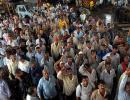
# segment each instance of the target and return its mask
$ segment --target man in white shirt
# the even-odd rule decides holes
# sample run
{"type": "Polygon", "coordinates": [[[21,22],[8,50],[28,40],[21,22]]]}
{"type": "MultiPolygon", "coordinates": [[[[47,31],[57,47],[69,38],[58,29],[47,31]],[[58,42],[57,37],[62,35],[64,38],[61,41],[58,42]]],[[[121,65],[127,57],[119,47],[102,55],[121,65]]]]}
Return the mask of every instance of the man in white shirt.
{"type": "Polygon", "coordinates": [[[105,64],[108,62],[111,62],[111,59],[109,55],[105,60],[105,61],[100,62],[96,70],[98,74],[99,77],[101,73],[105,68],[105,64]]]}
{"type": "Polygon", "coordinates": [[[71,68],[73,73],[76,74],[77,74],[77,67],[76,67],[74,62],[73,61],[72,57],[70,56],[67,57],[67,62],[65,64],[66,69],[67,68],[71,68]]]}
{"type": "Polygon", "coordinates": [[[84,22],[86,18],[86,14],[82,13],[80,15],[80,19],[83,23],[84,22]]]}
{"type": "Polygon", "coordinates": [[[12,47],[18,46],[17,42],[13,37],[11,33],[9,33],[8,36],[8,40],[6,45],[8,45],[12,47]]]}
{"type": "Polygon", "coordinates": [[[44,38],[43,37],[42,39],[40,34],[38,34],[38,39],[36,39],[36,45],[39,45],[43,43],[44,44],[46,44],[46,42],[44,38]]]}
{"type": "Polygon", "coordinates": [[[56,36],[54,39],[54,41],[51,45],[51,54],[54,60],[57,61],[59,59],[60,53],[60,49],[61,51],[60,46],[59,40],[56,36]]]}
{"type": "Polygon", "coordinates": [[[9,56],[10,58],[10,50],[7,49],[6,52],[5,57],[3,59],[4,66],[8,66],[7,65],[10,61],[9,56]]]}
{"type": "Polygon", "coordinates": [[[130,69],[127,69],[123,75],[122,76],[121,83],[120,81],[119,87],[118,96],[118,100],[130,100],[130,81],[128,81],[128,77],[130,76],[130,69]]]}
{"type": "Polygon", "coordinates": [[[19,69],[24,72],[27,73],[29,73],[29,68],[30,70],[29,65],[29,61],[25,60],[25,56],[23,54],[22,56],[21,54],[20,59],[18,63],[18,69],[19,69]]]}
{"type": "Polygon", "coordinates": [[[82,74],[80,75],[88,76],[89,79],[92,83],[94,87],[94,83],[95,85],[97,81],[97,77],[95,69],[92,69],[89,64],[85,63],[87,64],[85,64],[81,66],[80,65],[79,72],[82,74]]]}
{"type": "Polygon", "coordinates": [[[35,47],[35,52],[36,50],[35,57],[35,58],[38,63],[39,64],[40,64],[43,57],[43,53],[40,46],[39,45],[35,47]]]}
{"type": "Polygon", "coordinates": [[[90,98],[93,88],[90,82],[89,83],[89,78],[87,76],[83,76],[82,79],[82,83],[77,86],[76,91],[76,100],[90,100],[90,98]]]}
{"type": "Polygon", "coordinates": [[[101,74],[100,79],[104,81],[108,89],[111,91],[113,87],[113,81],[116,76],[115,71],[111,66],[111,63],[109,62],[108,61],[105,65],[105,69],[103,70],[101,74]]]}
{"type": "Polygon", "coordinates": [[[40,65],[42,65],[40,66],[45,68],[43,69],[47,69],[50,75],[54,75],[55,71],[54,70],[54,62],[53,58],[49,56],[49,52],[46,52],[44,56],[41,61],[40,65]]]}
{"type": "Polygon", "coordinates": [[[109,55],[111,59],[112,68],[113,67],[116,71],[117,69],[117,68],[120,63],[120,55],[116,52],[118,52],[118,50],[117,46],[113,46],[112,52],[106,54],[103,58],[104,61],[109,55]]]}

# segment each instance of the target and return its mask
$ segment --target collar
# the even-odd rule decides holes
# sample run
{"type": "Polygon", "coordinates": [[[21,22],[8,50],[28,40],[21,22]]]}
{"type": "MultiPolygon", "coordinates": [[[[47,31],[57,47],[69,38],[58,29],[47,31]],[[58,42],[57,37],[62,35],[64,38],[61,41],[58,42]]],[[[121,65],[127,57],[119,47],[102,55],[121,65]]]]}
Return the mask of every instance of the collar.
{"type": "MultiPolygon", "coordinates": [[[[105,97],[107,94],[105,90],[105,93],[103,97],[105,97]]],[[[102,96],[99,91],[99,88],[98,90],[98,94],[102,96]]]]}
{"type": "MultiPolygon", "coordinates": [[[[108,73],[106,69],[104,70],[106,74],[107,73],[108,73]]],[[[112,68],[110,71],[111,74],[112,70],[112,68]]]]}

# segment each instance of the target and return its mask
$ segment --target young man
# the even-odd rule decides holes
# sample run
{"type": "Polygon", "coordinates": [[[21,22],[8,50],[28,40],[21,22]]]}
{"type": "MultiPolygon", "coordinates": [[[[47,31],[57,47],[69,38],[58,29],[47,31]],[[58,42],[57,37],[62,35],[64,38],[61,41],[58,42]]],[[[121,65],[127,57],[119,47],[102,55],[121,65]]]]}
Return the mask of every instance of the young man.
{"type": "Polygon", "coordinates": [[[112,67],[110,62],[107,62],[105,65],[105,69],[103,70],[101,74],[100,79],[104,81],[108,89],[110,89],[110,91],[111,91],[113,87],[114,77],[116,77],[115,71],[112,67]]]}
{"type": "Polygon", "coordinates": [[[93,92],[91,96],[91,100],[108,100],[109,93],[107,89],[106,90],[104,81],[100,81],[98,85],[98,89],[97,89],[94,91],[93,92]]]}
{"type": "Polygon", "coordinates": [[[37,86],[39,81],[42,76],[42,68],[37,65],[36,63],[37,62],[33,60],[30,62],[30,66],[29,73],[31,76],[31,77],[33,84],[37,86]]]}
{"type": "Polygon", "coordinates": [[[67,62],[65,64],[66,69],[67,68],[71,68],[73,73],[76,75],[77,75],[77,69],[74,62],[73,63],[73,58],[70,56],[67,57],[67,62]]]}
{"type": "Polygon", "coordinates": [[[25,56],[24,55],[20,55],[20,60],[18,62],[18,69],[19,69],[24,72],[27,73],[29,73],[29,69],[30,69],[29,65],[29,61],[27,61],[25,56]]]}
{"type": "Polygon", "coordinates": [[[76,91],[76,100],[90,100],[91,92],[92,94],[93,87],[89,81],[89,78],[87,76],[83,76],[82,78],[82,82],[77,86],[76,91]]]}
{"type": "Polygon", "coordinates": [[[119,85],[118,98],[118,100],[129,100],[130,98],[130,80],[129,82],[128,78],[130,75],[130,68],[126,70],[122,76],[122,78],[119,85]]]}
{"type": "Polygon", "coordinates": [[[97,80],[97,76],[96,71],[95,69],[92,69],[90,65],[86,63],[87,64],[85,64],[81,66],[80,65],[79,71],[81,75],[88,76],[89,80],[91,81],[93,85],[96,84],[97,80]]]}
{"type": "Polygon", "coordinates": [[[49,55],[49,52],[45,52],[44,56],[41,61],[41,66],[45,68],[43,69],[47,69],[49,72],[49,74],[54,75],[55,71],[54,70],[54,62],[53,58],[49,55]]]}
{"type": "Polygon", "coordinates": [[[117,74],[119,78],[122,74],[123,73],[125,72],[128,66],[129,62],[129,56],[127,54],[125,57],[124,55],[123,62],[122,60],[121,64],[118,65],[118,67],[117,74]]]}
{"type": "Polygon", "coordinates": [[[118,66],[120,63],[120,55],[118,53],[118,47],[114,45],[112,51],[112,52],[106,54],[103,58],[104,61],[109,55],[111,59],[111,61],[112,66],[115,70],[116,71],[118,66]]]}

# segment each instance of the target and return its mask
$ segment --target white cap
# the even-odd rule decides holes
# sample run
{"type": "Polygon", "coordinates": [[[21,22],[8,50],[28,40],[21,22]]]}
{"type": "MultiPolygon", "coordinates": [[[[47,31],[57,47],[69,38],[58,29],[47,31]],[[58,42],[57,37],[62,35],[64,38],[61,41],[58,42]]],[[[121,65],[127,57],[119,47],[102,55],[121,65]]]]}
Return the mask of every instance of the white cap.
{"type": "Polygon", "coordinates": [[[81,51],[77,54],[83,54],[83,52],[81,51]]]}

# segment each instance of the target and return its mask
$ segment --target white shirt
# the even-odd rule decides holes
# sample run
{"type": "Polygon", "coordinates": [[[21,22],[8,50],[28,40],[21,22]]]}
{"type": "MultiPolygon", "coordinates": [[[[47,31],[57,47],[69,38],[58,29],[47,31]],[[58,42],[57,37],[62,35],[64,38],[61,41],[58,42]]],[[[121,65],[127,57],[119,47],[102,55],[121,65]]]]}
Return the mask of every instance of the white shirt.
{"type": "Polygon", "coordinates": [[[103,60],[107,59],[108,56],[112,57],[111,58],[111,62],[112,66],[116,71],[117,69],[117,68],[120,63],[120,56],[117,52],[115,55],[110,54],[112,53],[107,53],[103,58],[103,60]]]}
{"type": "Polygon", "coordinates": [[[54,74],[54,61],[52,57],[51,58],[50,56],[48,61],[43,58],[41,61],[41,66],[45,65],[44,66],[44,68],[48,70],[49,72],[49,74],[54,74]]]}
{"type": "Polygon", "coordinates": [[[32,97],[34,96],[27,95],[26,100],[39,100],[38,97],[32,97]]]}
{"type": "Polygon", "coordinates": [[[87,87],[84,87],[82,84],[82,82],[80,86],[79,84],[76,89],[76,97],[80,97],[81,100],[90,100],[90,98],[92,91],[92,85],[89,83],[87,87]]]}
{"type": "Polygon", "coordinates": [[[128,75],[125,75],[125,73],[122,77],[121,82],[119,86],[118,96],[118,100],[130,100],[130,95],[127,94],[125,90],[125,86],[128,79],[128,75]]]}
{"type": "Polygon", "coordinates": [[[89,80],[93,83],[97,81],[97,77],[95,69],[92,69],[92,72],[90,73],[86,70],[84,70],[84,65],[82,65],[81,67],[80,65],[79,72],[83,75],[88,76],[89,80]]]}
{"type": "Polygon", "coordinates": [[[35,56],[35,53],[33,52],[28,52],[27,51],[26,56],[30,59],[35,56]]]}
{"type": "Polygon", "coordinates": [[[85,14],[81,14],[80,16],[80,20],[83,21],[85,21],[86,17],[86,15],[85,14]]]}
{"type": "Polygon", "coordinates": [[[43,57],[43,53],[38,53],[38,51],[35,55],[35,57],[37,60],[39,64],[40,64],[43,57]]]}
{"type": "MultiPolygon", "coordinates": [[[[38,39],[36,39],[36,45],[39,45],[40,44],[40,40],[38,39]]],[[[45,44],[46,44],[46,42],[44,38],[41,38],[42,43],[45,44]]]]}
{"type": "Polygon", "coordinates": [[[4,66],[6,66],[10,61],[11,60],[6,57],[4,57],[3,62],[4,62],[4,66]]]}
{"type": "Polygon", "coordinates": [[[116,77],[115,70],[113,69],[110,70],[110,74],[108,73],[106,69],[102,71],[100,78],[101,79],[105,82],[108,88],[112,88],[113,84],[113,78],[116,77]]]}
{"type": "Polygon", "coordinates": [[[0,53],[1,55],[5,55],[5,49],[1,48],[0,49],[0,53]]]}
{"type": "Polygon", "coordinates": [[[13,47],[15,46],[19,46],[18,45],[16,40],[11,40],[13,41],[8,40],[7,43],[7,45],[9,45],[13,47]]]}
{"type": "Polygon", "coordinates": [[[15,75],[15,72],[18,67],[18,62],[17,61],[13,62],[11,59],[7,65],[8,69],[11,74],[15,75]]]}
{"type": "Polygon", "coordinates": [[[57,57],[60,55],[60,46],[58,42],[57,46],[54,42],[51,44],[51,52],[52,56],[57,57]]]}
{"type": "Polygon", "coordinates": [[[25,60],[24,62],[19,61],[18,63],[18,67],[20,70],[24,72],[29,73],[29,62],[25,60]]]}

